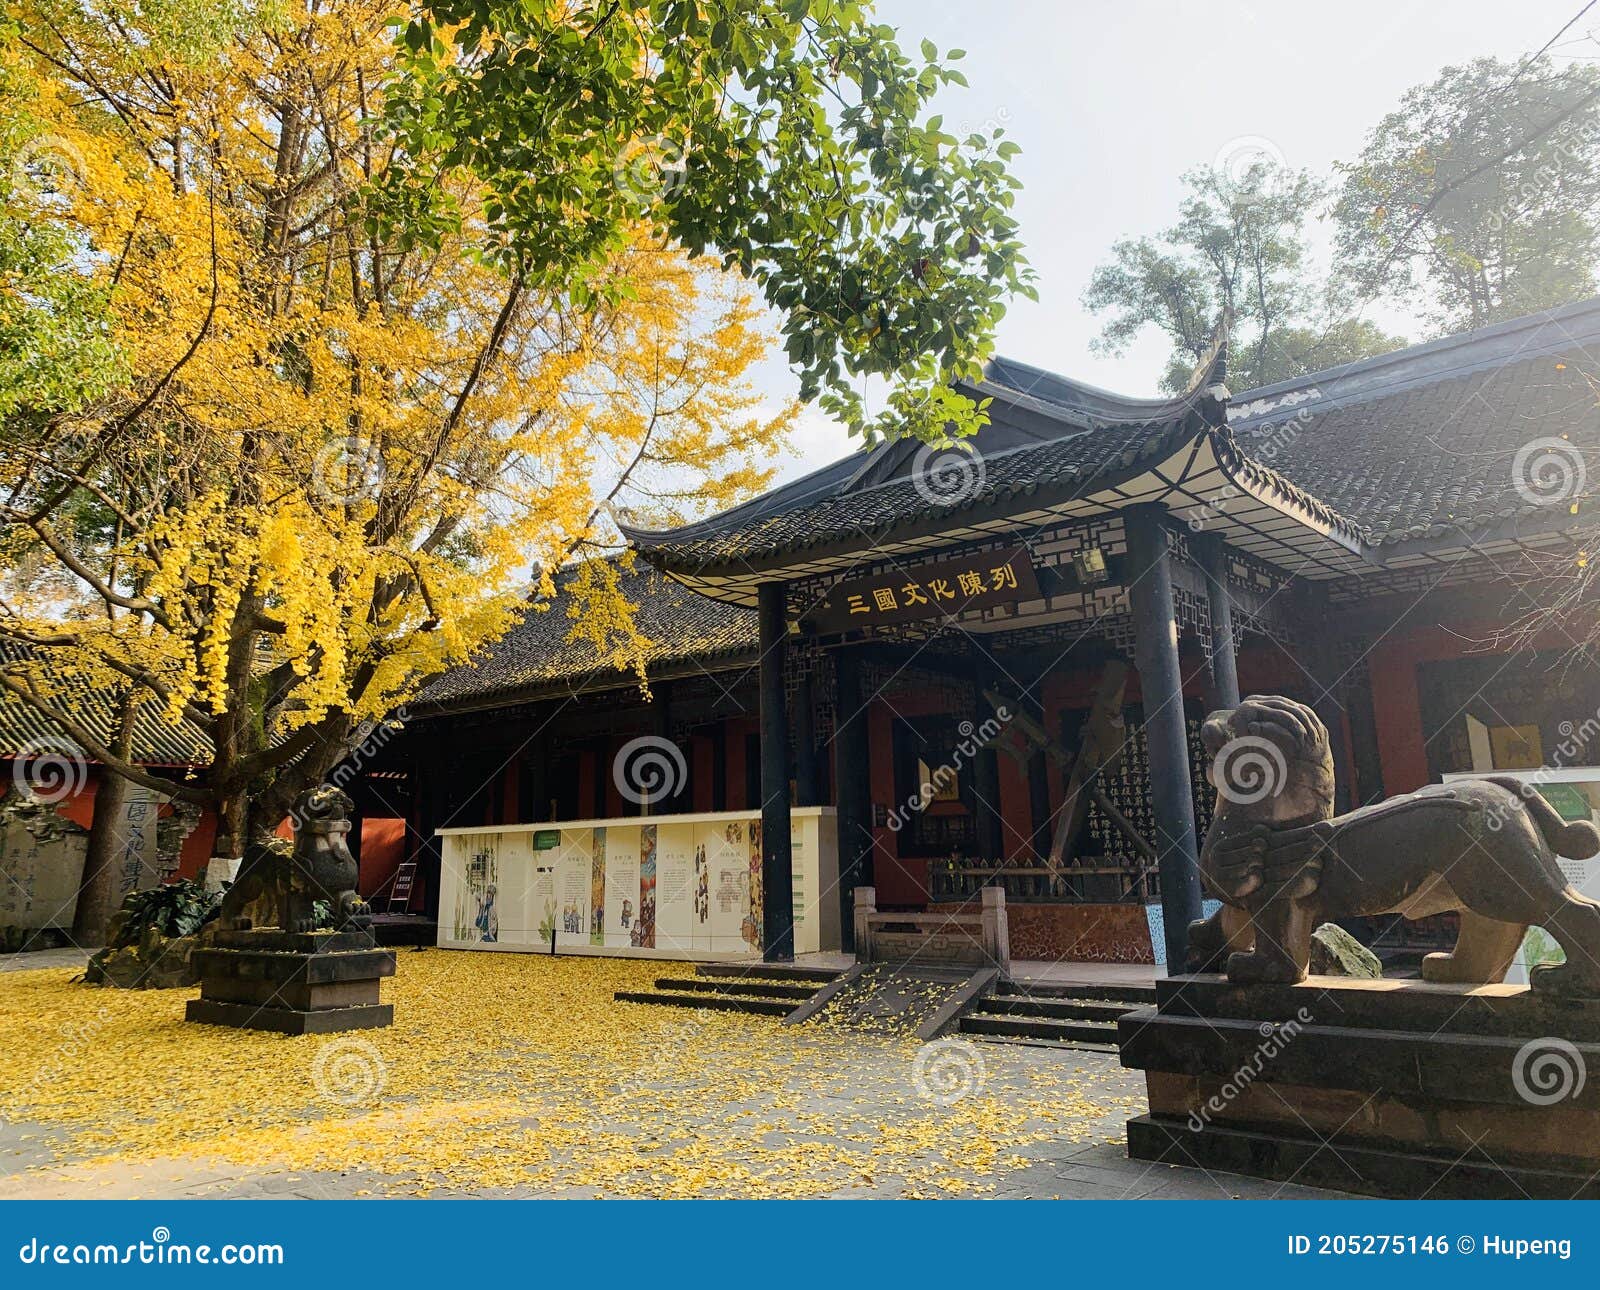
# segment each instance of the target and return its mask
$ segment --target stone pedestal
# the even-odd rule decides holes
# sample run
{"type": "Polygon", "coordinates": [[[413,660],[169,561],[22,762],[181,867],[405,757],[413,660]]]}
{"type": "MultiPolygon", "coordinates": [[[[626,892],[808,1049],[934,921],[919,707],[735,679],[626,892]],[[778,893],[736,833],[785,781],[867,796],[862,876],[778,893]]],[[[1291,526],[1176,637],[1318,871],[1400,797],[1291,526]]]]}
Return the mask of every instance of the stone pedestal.
{"type": "Polygon", "coordinates": [[[1158,981],[1156,1007],[1127,1014],[1118,1024],[1122,1065],[1146,1071],[1149,1112],[1127,1124],[1129,1157],[1383,1196],[1446,1198],[1600,1198],[1600,1001],[1556,1001],[1519,986],[1455,986],[1406,981],[1312,977],[1297,986],[1236,986],[1220,976],[1189,976],[1158,981]]]}
{"type": "Polygon", "coordinates": [[[377,948],[370,931],[295,933],[264,930],[218,932],[211,947],[194,951],[190,960],[200,979],[202,997],[187,1004],[188,1021],[293,1034],[328,1033],[348,1030],[386,1027],[392,1023],[393,1007],[379,1002],[380,980],[395,974],[394,952],[377,948]]]}

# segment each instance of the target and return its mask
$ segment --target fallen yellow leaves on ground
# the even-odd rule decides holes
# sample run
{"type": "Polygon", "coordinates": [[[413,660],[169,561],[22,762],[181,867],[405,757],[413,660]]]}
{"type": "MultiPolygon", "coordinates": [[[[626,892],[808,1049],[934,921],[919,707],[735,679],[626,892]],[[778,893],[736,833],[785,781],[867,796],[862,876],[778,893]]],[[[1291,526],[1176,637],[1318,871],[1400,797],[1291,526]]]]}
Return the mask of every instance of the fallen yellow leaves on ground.
{"type": "Polygon", "coordinates": [[[52,1126],[61,1136],[58,1161],[130,1164],[183,1157],[251,1172],[315,1171],[368,1178],[376,1193],[420,1194],[495,1191],[667,1197],[984,1194],[998,1171],[1024,1167],[1037,1144],[1098,1141],[1131,1109],[1126,1086],[1059,1053],[1046,1061],[1003,1046],[985,1047],[982,1079],[953,1105],[939,1105],[916,1087],[916,1041],[828,1027],[789,1028],[765,1018],[614,1003],[613,990],[646,988],[663,966],[634,960],[401,950],[398,975],[384,990],[396,1011],[392,1028],[325,1037],[287,1037],[190,1024],[181,1019],[188,991],[129,992],[72,985],[69,971],[21,972],[0,979],[0,1118],[52,1126]]]}

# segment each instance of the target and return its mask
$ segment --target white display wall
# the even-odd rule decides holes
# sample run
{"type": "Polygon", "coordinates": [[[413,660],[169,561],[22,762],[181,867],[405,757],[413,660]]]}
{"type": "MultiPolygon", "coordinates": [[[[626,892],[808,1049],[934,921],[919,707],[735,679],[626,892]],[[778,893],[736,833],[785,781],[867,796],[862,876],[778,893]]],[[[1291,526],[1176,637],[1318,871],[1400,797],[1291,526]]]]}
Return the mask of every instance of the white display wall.
{"type": "MultiPolygon", "coordinates": [[[[437,944],[443,947],[491,950],[549,950],[553,930],[557,951],[649,957],[742,958],[759,954],[762,917],[760,814],[721,812],[644,818],[635,817],[439,831],[442,856],[437,944]]],[[[832,808],[796,808],[790,813],[796,954],[839,948],[835,815],[832,808]]]]}

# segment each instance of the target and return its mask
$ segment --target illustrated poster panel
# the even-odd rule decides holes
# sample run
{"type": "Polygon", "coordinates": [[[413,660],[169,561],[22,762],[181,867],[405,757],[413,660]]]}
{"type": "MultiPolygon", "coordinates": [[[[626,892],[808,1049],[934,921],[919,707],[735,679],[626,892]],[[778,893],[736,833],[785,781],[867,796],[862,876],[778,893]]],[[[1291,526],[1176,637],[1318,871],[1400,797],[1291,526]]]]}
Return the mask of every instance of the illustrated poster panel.
{"type": "Polygon", "coordinates": [[[742,928],[742,937],[746,948],[757,951],[761,950],[763,914],[763,860],[761,836],[762,826],[760,819],[749,821],[748,828],[750,841],[749,852],[749,905],[748,916],[742,928]]]}
{"type": "Polygon", "coordinates": [[[750,907],[748,825],[743,821],[721,821],[706,826],[708,898],[707,938],[702,948],[718,952],[739,952],[748,948],[744,938],[750,907]]]}
{"type": "Polygon", "coordinates": [[[659,949],[688,951],[692,949],[694,853],[696,826],[689,823],[664,823],[657,826],[657,867],[655,947],[659,949]]]}
{"type": "Polygon", "coordinates": [[[559,910],[557,894],[557,872],[563,848],[559,845],[553,848],[532,851],[530,863],[531,871],[527,891],[527,925],[532,931],[532,946],[548,949],[552,932],[559,928],[559,910]]]}
{"type": "Polygon", "coordinates": [[[656,891],[658,825],[641,826],[639,865],[639,906],[630,939],[630,945],[641,948],[653,948],[655,944],[656,891]]]}
{"type": "Polygon", "coordinates": [[[640,828],[611,826],[604,830],[604,944],[609,947],[626,947],[634,944],[632,936],[637,924],[640,902],[640,828]]]}
{"type": "Polygon", "coordinates": [[[591,945],[600,946],[605,945],[605,906],[606,888],[605,879],[607,852],[607,829],[602,827],[593,830],[592,861],[590,873],[589,921],[589,940],[591,945]]]}
{"type": "Polygon", "coordinates": [[[556,897],[558,908],[557,945],[572,947],[589,943],[589,903],[593,862],[594,830],[590,828],[562,829],[555,876],[556,897]]]}
{"type": "Polygon", "coordinates": [[[454,894],[451,915],[451,936],[455,943],[465,945],[498,944],[500,928],[498,836],[491,834],[454,835],[447,839],[445,860],[452,866],[454,894]]]}

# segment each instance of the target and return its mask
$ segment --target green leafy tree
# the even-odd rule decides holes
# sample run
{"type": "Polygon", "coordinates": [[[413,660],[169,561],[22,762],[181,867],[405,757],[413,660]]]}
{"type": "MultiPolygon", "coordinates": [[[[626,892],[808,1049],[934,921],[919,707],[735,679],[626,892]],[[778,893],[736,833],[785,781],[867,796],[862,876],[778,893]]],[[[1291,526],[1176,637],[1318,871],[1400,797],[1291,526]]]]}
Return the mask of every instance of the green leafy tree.
{"type": "Polygon", "coordinates": [[[1094,346],[1098,351],[1119,354],[1146,327],[1154,326],[1169,337],[1173,348],[1162,386],[1179,391],[1206,350],[1219,317],[1228,312],[1234,318],[1228,382],[1237,390],[1252,388],[1398,347],[1405,342],[1386,335],[1369,322],[1339,318],[1339,301],[1326,285],[1318,285],[1308,258],[1305,223],[1325,194],[1313,177],[1260,160],[1235,177],[1215,168],[1196,169],[1182,176],[1188,192],[1181,205],[1177,222],[1158,236],[1122,240],[1114,245],[1111,261],[1096,267],[1083,300],[1089,310],[1110,317],[1094,346]]]}
{"type": "Polygon", "coordinates": [[[1463,330],[1586,297],[1596,291],[1594,264],[1600,245],[1600,71],[1583,64],[1557,70],[1545,59],[1518,69],[1488,58],[1444,70],[1434,81],[1412,89],[1373,130],[1356,162],[1338,167],[1344,177],[1336,206],[1339,257],[1350,284],[1363,298],[1423,299],[1441,331],[1463,330]]]}
{"type": "Polygon", "coordinates": [[[487,189],[488,252],[532,283],[581,295],[606,288],[600,270],[634,222],[745,273],[779,313],[786,352],[800,379],[801,393],[869,438],[906,433],[932,438],[975,430],[983,413],[950,388],[951,379],[977,377],[1010,292],[1032,293],[1011,210],[1017,182],[1005,166],[1017,147],[999,129],[957,140],[928,109],[938,91],[966,81],[929,40],[911,57],[863,3],[838,0],[438,0],[404,28],[405,74],[390,99],[391,125],[406,156],[441,158],[394,175],[383,194],[387,216],[423,239],[455,229],[462,215],[448,201],[450,171],[470,170],[487,189]],[[868,414],[862,377],[885,390],[881,408],[868,414]]]}

